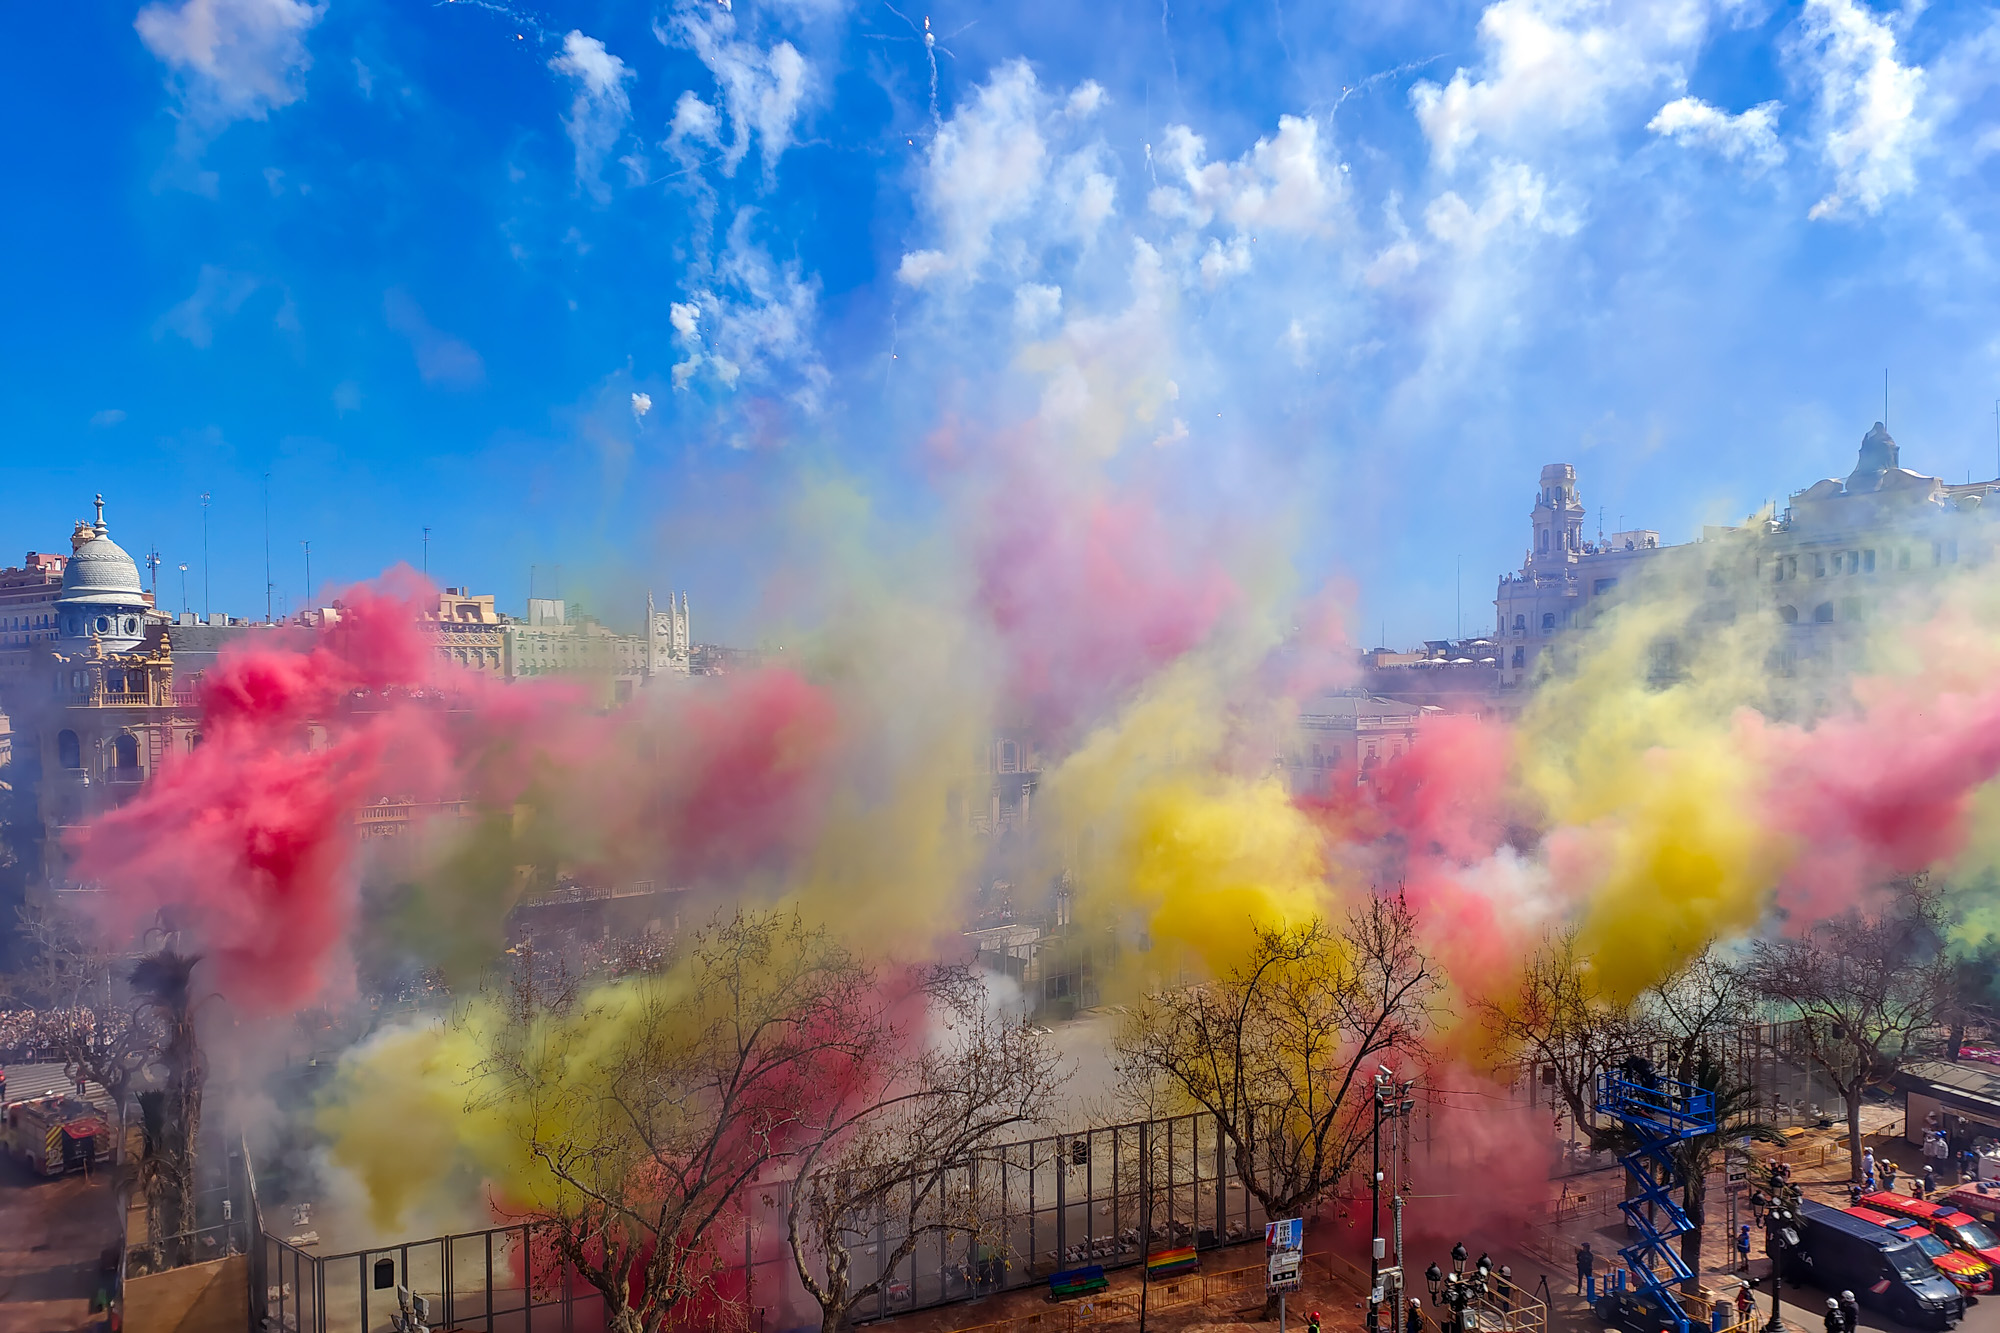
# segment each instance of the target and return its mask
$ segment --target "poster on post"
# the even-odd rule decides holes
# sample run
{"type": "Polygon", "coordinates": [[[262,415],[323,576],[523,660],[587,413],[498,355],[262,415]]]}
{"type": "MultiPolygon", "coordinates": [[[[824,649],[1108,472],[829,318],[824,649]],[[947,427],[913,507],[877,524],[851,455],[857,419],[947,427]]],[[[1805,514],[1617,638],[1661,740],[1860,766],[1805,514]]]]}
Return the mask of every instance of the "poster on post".
{"type": "Polygon", "coordinates": [[[1267,1223],[1266,1234],[1267,1276],[1267,1292],[1280,1294],[1300,1290],[1304,1242],[1302,1218],[1294,1218],[1267,1223]]]}

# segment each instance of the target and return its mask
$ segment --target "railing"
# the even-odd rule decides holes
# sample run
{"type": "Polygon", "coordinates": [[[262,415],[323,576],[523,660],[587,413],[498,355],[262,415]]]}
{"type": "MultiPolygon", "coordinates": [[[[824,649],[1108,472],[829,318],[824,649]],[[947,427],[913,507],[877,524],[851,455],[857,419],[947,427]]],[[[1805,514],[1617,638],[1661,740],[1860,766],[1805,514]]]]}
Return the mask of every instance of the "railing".
{"type": "MultiPolygon", "coordinates": [[[[969,1239],[926,1237],[886,1275],[880,1257],[896,1252],[904,1237],[887,1226],[850,1251],[852,1282],[858,1288],[884,1277],[877,1299],[856,1312],[856,1320],[874,1320],[1036,1284],[1062,1268],[1094,1263],[1112,1269],[1137,1266],[1148,1244],[1141,1223],[1150,1222],[1151,1244],[1185,1244],[1207,1253],[1243,1240],[1261,1240],[1266,1217],[1236,1179],[1214,1120],[1190,1114],[995,1146],[957,1169],[946,1190],[989,1202],[988,1239],[1001,1262],[977,1251],[969,1239]]],[[[601,1300],[552,1253],[528,1223],[326,1256],[290,1244],[260,1226],[253,1254],[255,1291],[275,1326],[299,1333],[374,1333],[370,1322],[399,1284],[429,1299],[437,1324],[471,1333],[507,1333],[523,1327],[588,1326],[601,1316],[601,1300]]],[[[754,1224],[758,1234],[783,1236],[783,1185],[762,1188],[776,1201],[754,1224]]],[[[1225,1289],[1204,1277],[1203,1294],[1225,1289]]]]}
{"type": "Polygon", "coordinates": [[[234,1219],[219,1224],[162,1238],[157,1245],[147,1242],[129,1245],[126,1250],[127,1271],[133,1276],[141,1276],[249,1252],[251,1229],[247,1219],[234,1219]]]}

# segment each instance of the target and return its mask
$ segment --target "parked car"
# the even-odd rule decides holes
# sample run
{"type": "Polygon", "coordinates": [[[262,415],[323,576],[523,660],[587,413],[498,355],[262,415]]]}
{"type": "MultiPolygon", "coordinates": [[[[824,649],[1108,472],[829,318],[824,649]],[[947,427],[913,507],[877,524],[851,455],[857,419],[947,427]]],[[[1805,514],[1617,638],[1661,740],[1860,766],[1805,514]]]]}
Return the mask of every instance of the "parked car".
{"type": "Polygon", "coordinates": [[[2000,1234],[1973,1215],[1945,1199],[1937,1201],[1922,1200],[1886,1192],[1863,1196],[1861,1204],[1874,1210],[1919,1219],[1933,1232],[1958,1249],[1977,1255],[2000,1271],[2000,1234]]]}
{"type": "Polygon", "coordinates": [[[1927,1228],[1922,1221],[1856,1205],[1843,1211],[1882,1226],[1913,1241],[1940,1271],[1964,1292],[1979,1292],[1992,1290],[1993,1268],[1976,1255],[1957,1251],[1927,1228]]]}
{"type": "Polygon", "coordinates": [[[1785,1279],[1794,1283],[1809,1282],[1827,1292],[1854,1291],[1860,1303],[1901,1323],[1936,1329],[1950,1329],[1964,1316],[1964,1297],[1911,1239],[1837,1208],[1806,1200],[1801,1206],[1800,1244],[1787,1252],[1785,1279]]]}

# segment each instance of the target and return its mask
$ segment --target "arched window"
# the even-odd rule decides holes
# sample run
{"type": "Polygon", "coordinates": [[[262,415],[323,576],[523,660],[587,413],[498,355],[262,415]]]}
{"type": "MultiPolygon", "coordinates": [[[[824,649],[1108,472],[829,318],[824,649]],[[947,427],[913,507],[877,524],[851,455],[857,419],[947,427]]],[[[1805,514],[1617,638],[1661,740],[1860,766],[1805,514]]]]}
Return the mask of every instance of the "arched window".
{"type": "Polygon", "coordinates": [[[1778,607],[1778,615],[1781,621],[1788,624],[1796,623],[1798,619],[1798,609],[1794,606],[1788,604],[1778,607]]]}
{"type": "Polygon", "coordinates": [[[1544,529],[1539,533],[1538,544],[1538,548],[1540,552],[1545,553],[1549,550],[1548,534],[1548,530],[1544,529]]]}
{"type": "Polygon", "coordinates": [[[74,731],[66,729],[58,733],[58,764],[62,769],[75,770],[82,768],[79,739],[74,731]]]}
{"type": "Polygon", "coordinates": [[[139,766],[138,744],[136,738],[129,734],[122,734],[115,738],[113,745],[115,765],[117,769],[135,773],[139,766]]]}
{"type": "Polygon", "coordinates": [[[1541,627],[1544,632],[1551,632],[1555,627],[1555,617],[1554,613],[1543,613],[1541,620],[1541,627]]]}
{"type": "Polygon", "coordinates": [[[1824,602],[1815,607],[1813,616],[1815,623],[1831,623],[1834,619],[1834,608],[1832,602],[1824,602]]]}
{"type": "Polygon", "coordinates": [[[1524,614],[1517,614],[1514,618],[1513,628],[1518,632],[1524,632],[1526,628],[1526,618],[1524,614]]]}

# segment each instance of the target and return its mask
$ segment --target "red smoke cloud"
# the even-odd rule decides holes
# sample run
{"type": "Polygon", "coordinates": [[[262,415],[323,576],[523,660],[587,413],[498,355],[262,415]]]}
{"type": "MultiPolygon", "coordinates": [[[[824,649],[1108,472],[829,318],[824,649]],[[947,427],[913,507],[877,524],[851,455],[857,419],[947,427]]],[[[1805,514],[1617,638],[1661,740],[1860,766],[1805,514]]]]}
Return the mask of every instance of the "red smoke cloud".
{"type": "Polygon", "coordinates": [[[74,835],[78,875],[104,887],[101,923],[122,942],[157,922],[186,932],[214,966],[214,984],[242,1005],[292,1008],[348,985],[346,949],[358,906],[356,811],[385,797],[466,801],[504,810],[540,778],[548,799],[582,803],[569,813],[599,829],[642,831],[660,872],[700,877],[758,860],[811,821],[834,739],[834,706],[821,690],[789,671],[767,671],[690,687],[642,715],[593,714],[574,685],[539,681],[504,684],[442,663],[419,622],[420,582],[405,572],[343,594],[340,624],[320,634],[274,631],[262,643],[232,651],[204,678],[200,746],[163,764],[135,797],[74,835]],[[666,752],[659,763],[635,763],[635,730],[666,752]]]}
{"type": "Polygon", "coordinates": [[[1007,657],[1007,696],[1055,731],[1067,728],[1200,643],[1240,597],[1235,583],[1204,556],[1189,554],[1189,543],[1147,502],[1061,495],[1055,487],[1025,483],[1010,494],[1006,513],[985,539],[978,558],[979,598],[1001,637],[1007,657]]]}

